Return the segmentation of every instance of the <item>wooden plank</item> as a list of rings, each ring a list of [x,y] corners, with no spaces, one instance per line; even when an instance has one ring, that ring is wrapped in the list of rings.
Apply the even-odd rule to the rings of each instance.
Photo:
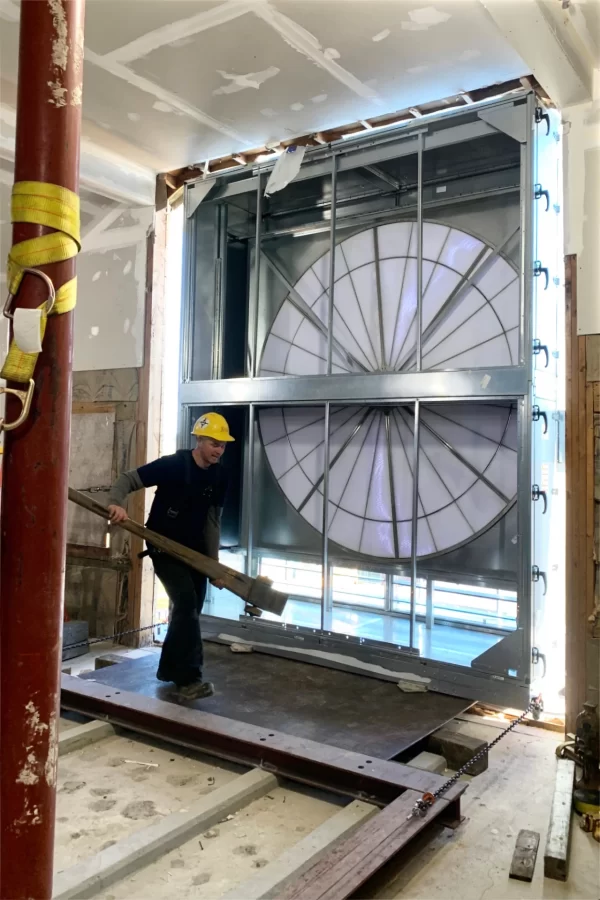
[[[540,833],[527,830],[521,830],[518,835],[510,869],[509,877],[513,879],[528,882],[532,882],[540,839]]]
[[[594,392],[593,382],[587,382],[587,337],[577,335],[577,256],[567,256],[566,261],[566,418],[566,455],[565,459],[566,491],[566,673],[565,695],[567,731],[574,731],[576,718],[587,697],[587,672],[590,667],[589,652],[589,625],[587,621],[593,610],[594,584],[594,499],[593,424]]]
[[[346,840],[338,845],[300,877],[285,887],[278,895],[277,900],[344,900],[352,895],[384,865],[404,847],[447,806],[445,800],[438,801],[429,811],[425,817],[409,817],[413,806],[420,795],[408,790],[375,817],[362,825]]]
[[[600,382],[600,334],[585,335],[584,339],[586,342],[586,378],[587,382]]]
[[[455,770],[462,767],[477,754],[481,754],[480,758],[470,767],[467,774],[476,776],[487,770],[488,764],[487,741],[472,736],[450,728],[446,727],[435,732],[430,736],[427,746],[428,750],[439,754],[445,758],[450,768]]]
[[[565,417],[565,437],[566,541],[565,572],[566,642],[565,650],[566,678],[565,694],[566,710],[566,731],[573,731],[576,714],[571,714],[571,710],[576,708],[576,669],[578,664],[577,635],[571,633],[572,612],[576,590],[575,581],[577,568],[575,530],[577,487],[577,467],[574,463],[574,451],[576,446],[577,424],[576,413],[578,406],[578,381],[574,371],[574,333],[576,336],[576,288],[577,256],[568,254],[565,259],[565,352],[566,356]]]
[[[269,582],[262,578],[253,578],[224,565],[205,555],[182,545],[135,522],[130,517],[119,523],[118,527],[151,544],[213,580],[222,580],[226,588],[249,603],[253,604],[262,609],[281,615],[288,599],[286,595],[272,589]],[[68,496],[70,501],[106,521],[108,513],[105,506],[69,487]]]
[[[102,413],[109,413],[116,412],[117,403],[113,402],[79,401],[73,401],[72,406],[72,415]]]
[[[557,763],[555,789],[552,804],[544,858],[544,871],[545,877],[563,881],[567,880],[571,830],[572,810],[572,801],[575,773],[575,762],[568,759],[558,759]]]
[[[66,556],[73,558],[96,559],[103,560],[109,558],[111,553],[110,548],[90,545],[67,543]]]
[[[584,610],[586,645],[589,640],[590,634],[588,626],[589,618],[594,613],[595,573],[595,501],[595,468],[596,462],[595,445],[593,399],[593,388],[591,383],[587,383],[585,387],[585,405],[586,419],[585,434],[586,456],[585,511],[586,524],[584,591]]]

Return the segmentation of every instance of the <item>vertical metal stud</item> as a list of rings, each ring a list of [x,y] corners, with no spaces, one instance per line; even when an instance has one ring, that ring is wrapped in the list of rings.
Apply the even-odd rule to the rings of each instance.
[[[414,407],[413,457],[413,480],[412,513],[411,554],[411,580],[410,603],[410,648],[414,648],[416,618],[416,597],[417,563],[418,521],[418,494],[419,466],[420,401],[416,399]]]
[[[330,584],[328,535],[329,521],[328,511],[329,495],[329,468],[330,446],[330,402],[325,402],[324,463],[323,493],[322,564],[322,576],[323,590],[321,610],[321,629],[326,630],[326,621],[331,608],[331,588]]]
[[[212,379],[219,379],[223,377],[223,351],[224,329],[226,282],[227,231],[228,217],[228,205],[223,203],[218,205],[217,216],[217,233],[214,276],[215,280],[214,286],[215,308],[212,355]]]
[[[260,273],[261,251],[262,221],[263,177],[259,174],[257,182],[256,203],[255,246],[255,267],[253,283],[253,289],[250,293],[249,301],[250,305],[248,320],[250,325],[251,340],[248,373],[250,377],[258,377],[258,332],[259,310]]]
[[[330,237],[329,296],[327,327],[327,375],[331,375],[332,369],[333,333],[335,274],[335,257],[336,235],[337,205],[337,156],[333,155],[332,160],[331,183],[331,204]]]
[[[426,628],[429,632],[432,630],[434,623],[433,588],[433,578],[427,578],[426,583]]]
[[[331,608],[331,587],[330,583],[328,534],[329,524],[329,510],[330,440],[330,403],[326,402],[325,406],[324,433],[324,457],[323,502],[322,555],[322,580],[323,588],[321,610],[321,629],[325,631]],[[334,302],[335,278],[335,260],[337,205],[337,157],[334,153],[331,162],[331,207],[330,234],[329,297],[327,327],[327,376],[331,375],[332,371]]]
[[[253,548],[254,518],[254,454],[255,432],[255,406],[252,402],[248,407],[248,441],[246,449],[245,472],[242,495],[242,505],[245,527],[245,544],[246,550],[245,571],[247,575],[253,576]]]
[[[417,159],[418,165],[417,208],[417,299],[416,322],[416,370],[421,372],[422,366],[422,308],[423,276],[423,158],[424,136],[421,132],[418,137],[418,155]]]

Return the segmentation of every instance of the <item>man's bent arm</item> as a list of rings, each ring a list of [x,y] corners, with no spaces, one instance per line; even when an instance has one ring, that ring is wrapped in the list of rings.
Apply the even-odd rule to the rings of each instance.
[[[108,505],[115,505],[124,507],[128,494],[134,491],[140,490],[144,487],[137,469],[133,469],[120,475],[111,487],[108,497]]]

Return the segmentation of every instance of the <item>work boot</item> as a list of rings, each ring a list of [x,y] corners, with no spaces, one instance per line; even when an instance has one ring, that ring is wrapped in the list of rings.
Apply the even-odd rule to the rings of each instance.
[[[195,700],[208,698],[214,694],[214,685],[209,682],[196,681],[186,685],[177,687],[178,696],[183,700]]]

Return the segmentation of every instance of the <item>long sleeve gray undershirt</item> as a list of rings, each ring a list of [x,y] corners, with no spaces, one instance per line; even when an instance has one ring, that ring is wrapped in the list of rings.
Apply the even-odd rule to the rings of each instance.
[[[137,468],[121,474],[112,485],[108,495],[108,505],[125,506],[127,496],[131,493],[144,488]],[[220,535],[222,508],[211,506],[208,511],[203,531],[203,541],[205,554],[218,561],[219,555]]]

